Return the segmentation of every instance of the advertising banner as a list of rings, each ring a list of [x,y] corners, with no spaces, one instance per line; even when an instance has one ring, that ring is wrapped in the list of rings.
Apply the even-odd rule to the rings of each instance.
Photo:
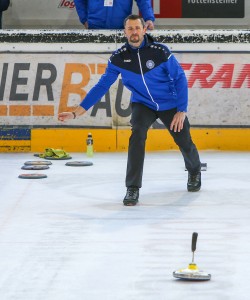
[[[109,54],[51,53],[6,53],[0,57],[0,125],[22,125],[48,127],[63,126],[57,119],[58,112],[73,110],[85,96],[88,91],[95,85],[105,70]],[[191,125],[204,126],[250,126],[250,74],[249,53],[199,53],[180,53],[176,54],[187,76],[189,88],[189,117]],[[68,122],[65,126],[94,127],[107,128],[129,126],[130,114],[130,93],[123,85],[119,77],[107,94],[81,118]]]

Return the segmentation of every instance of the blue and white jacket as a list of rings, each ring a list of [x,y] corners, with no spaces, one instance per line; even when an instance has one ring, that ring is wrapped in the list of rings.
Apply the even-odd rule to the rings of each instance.
[[[120,73],[121,75],[123,84],[132,92],[131,101],[143,104],[152,109],[158,111],[167,110],[175,108],[179,111],[186,112],[188,103],[188,88],[186,76],[182,68],[174,56],[166,46],[162,44],[154,42],[153,38],[146,34],[144,42],[144,46],[138,49],[134,49],[127,43],[119,49],[110,57],[106,71],[102,76],[99,81],[89,92],[81,103],[80,106],[87,110],[102,98],[116,80]]]
[[[113,6],[104,6],[104,0],[74,0],[75,6],[81,23],[83,24],[88,20],[88,29],[124,29],[123,23],[124,19],[132,13],[133,0],[113,0]],[[153,21],[155,20],[153,11],[151,3],[151,0],[135,0],[141,13],[143,18],[145,21],[149,20]]]

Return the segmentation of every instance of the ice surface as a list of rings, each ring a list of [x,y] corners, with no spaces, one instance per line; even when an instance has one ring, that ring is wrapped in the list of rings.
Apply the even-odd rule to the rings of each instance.
[[[126,191],[124,185],[127,153],[97,153],[89,160],[84,153],[71,153],[73,160],[93,161],[93,166],[85,167],[71,167],[65,166],[66,161],[53,161],[49,169],[40,172],[47,174],[49,178],[37,180],[19,179],[18,175],[26,171],[20,169],[25,161],[38,159],[30,153],[0,153],[1,172],[0,177],[1,190],[0,203],[0,300],[183,300],[248,300],[250,292],[249,278],[250,258],[250,182],[249,152],[224,152],[208,151],[200,152],[202,162],[206,162],[208,167],[202,174],[202,188],[200,192],[190,194],[186,190],[187,173],[180,152],[176,151],[147,153],[139,205],[134,207],[124,207],[121,203]],[[192,260],[191,241],[193,231],[199,233],[194,261],[199,268],[212,275],[211,281],[203,282],[183,282],[173,277],[173,271],[186,267]]]

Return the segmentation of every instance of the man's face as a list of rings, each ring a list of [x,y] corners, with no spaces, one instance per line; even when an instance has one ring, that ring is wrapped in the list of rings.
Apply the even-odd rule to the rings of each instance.
[[[140,20],[138,19],[134,20],[127,20],[124,31],[125,35],[127,38],[130,45],[134,47],[139,47],[144,39],[144,36],[146,32],[146,28],[143,28],[143,26]]]

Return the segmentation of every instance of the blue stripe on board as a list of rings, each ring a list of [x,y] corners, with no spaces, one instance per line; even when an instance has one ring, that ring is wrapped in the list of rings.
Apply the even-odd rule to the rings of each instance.
[[[31,138],[31,129],[29,128],[6,128],[0,127],[0,140],[30,140]]]

